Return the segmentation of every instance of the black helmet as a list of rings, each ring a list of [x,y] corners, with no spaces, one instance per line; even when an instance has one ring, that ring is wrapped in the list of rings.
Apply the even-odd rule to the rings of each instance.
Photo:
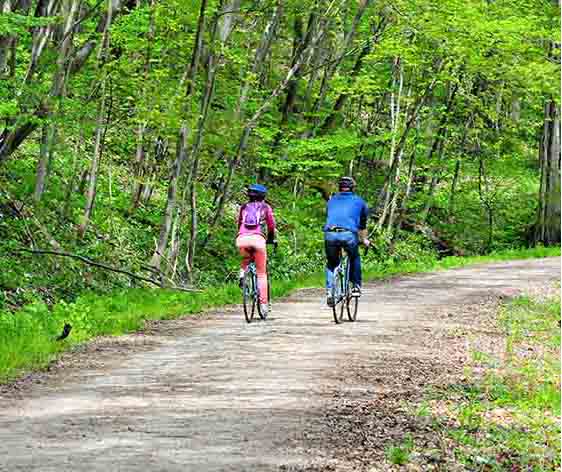
[[[353,191],[355,188],[356,184],[355,180],[351,177],[347,176],[345,176],[339,179],[339,190],[341,191],[344,189],[349,189],[349,191]]]

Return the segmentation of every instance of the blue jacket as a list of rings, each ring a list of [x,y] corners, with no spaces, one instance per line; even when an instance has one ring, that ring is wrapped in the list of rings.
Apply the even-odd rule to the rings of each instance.
[[[323,230],[326,231],[331,227],[336,227],[346,229],[354,233],[366,229],[368,213],[368,206],[362,198],[352,192],[341,192],[333,195],[327,203],[327,220]]]

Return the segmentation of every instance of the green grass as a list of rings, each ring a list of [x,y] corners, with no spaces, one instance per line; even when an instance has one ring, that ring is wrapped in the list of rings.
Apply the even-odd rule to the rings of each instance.
[[[449,392],[456,400],[451,416],[457,418],[458,425],[445,431],[456,444],[456,458],[470,470],[483,469],[493,471],[513,470],[550,471],[560,470],[560,326],[560,299],[538,302],[525,297],[521,297],[501,308],[499,316],[500,326],[505,330],[506,342],[506,354],[504,358],[495,362],[494,368],[488,368],[483,378],[473,378],[465,390]],[[476,356],[486,367],[490,367],[489,358]]]
[[[388,461],[396,465],[403,465],[409,462],[411,454],[414,448],[414,442],[412,437],[409,433],[400,445],[388,447],[385,451],[386,456]]]
[[[108,295],[82,295],[73,303],[59,302],[50,310],[44,303],[36,302],[28,305],[16,313],[0,312],[0,382],[6,382],[30,370],[44,367],[60,353],[97,336],[106,335],[117,335],[141,329],[145,320],[166,319],[197,313],[211,308],[240,302],[240,290],[235,284],[229,284],[199,292],[191,293],[153,289],[134,289],[120,290]],[[522,258],[555,256],[560,255],[560,248],[537,248],[535,249],[504,252],[482,257],[459,258],[454,257],[437,260],[433,257],[421,258],[415,261],[395,261],[391,263],[375,265],[366,260],[365,279],[376,279],[401,274],[451,268],[476,263]],[[272,298],[279,298],[298,288],[323,286],[323,273],[282,281],[275,281],[272,285]],[[72,325],[71,335],[64,341],[55,340],[66,322]]]
[[[482,263],[490,263],[511,260],[550,257],[556,257],[561,255],[560,247],[538,247],[529,249],[514,249],[498,252],[493,252],[484,256],[476,256],[464,257],[452,256],[441,259],[437,259],[429,255],[420,257],[414,260],[401,262],[395,264],[391,262],[373,267],[366,264],[365,278],[370,279],[375,279],[387,277],[395,275],[418,272],[425,272],[455,268]]]

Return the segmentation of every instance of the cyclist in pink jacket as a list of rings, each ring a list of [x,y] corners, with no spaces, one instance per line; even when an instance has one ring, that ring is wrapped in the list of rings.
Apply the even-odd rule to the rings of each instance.
[[[236,244],[243,258],[241,263],[240,278],[241,283],[249,263],[254,259],[256,267],[261,311],[266,316],[268,312],[267,257],[266,243],[276,244],[275,237],[275,220],[271,206],[264,201],[267,193],[267,188],[259,184],[253,184],[248,187],[247,194],[249,201],[241,206],[238,216],[238,233]]]

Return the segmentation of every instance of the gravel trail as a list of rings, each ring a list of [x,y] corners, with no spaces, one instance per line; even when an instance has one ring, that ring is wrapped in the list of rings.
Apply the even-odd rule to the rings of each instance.
[[[365,285],[357,322],[335,325],[320,290],[301,290],[275,305],[269,321],[246,324],[239,306],[197,317],[150,324],[144,333],[94,341],[73,354],[67,355],[50,372],[35,374],[11,386],[0,388],[0,471],[104,471],[181,472],[300,470],[357,470],[355,458],[338,457],[326,438],[326,412],[338,407],[338,399],[390,398],[400,394],[400,384],[384,381],[404,375],[404,366],[439,365],[442,348],[436,332],[462,330],[468,312],[489,297],[512,296],[520,292],[549,284],[561,278],[559,257],[476,266],[440,272],[401,277]],[[452,307],[465,307],[463,316],[456,316]],[[432,380],[421,377],[419,389]],[[464,353],[459,352],[457,361],[462,365]]]

